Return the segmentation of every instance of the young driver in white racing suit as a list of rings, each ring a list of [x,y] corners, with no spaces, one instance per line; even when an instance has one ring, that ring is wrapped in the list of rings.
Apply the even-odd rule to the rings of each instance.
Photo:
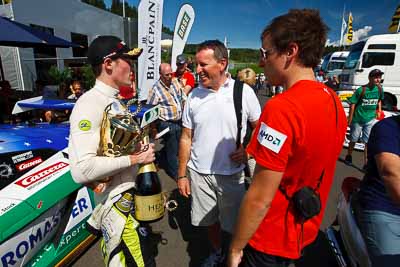
[[[139,152],[124,156],[114,157],[103,156],[101,144],[101,135],[103,115],[107,106],[111,105],[112,113],[118,114],[124,110],[117,98],[120,86],[127,86],[131,85],[132,60],[136,60],[141,53],[140,49],[130,49],[119,38],[112,36],[99,36],[90,44],[88,52],[88,60],[92,67],[96,77],[95,86],[78,99],[70,117],[69,155],[70,159],[71,171],[74,181],[90,186],[97,185],[96,201],[98,203],[91,217],[88,221],[88,228],[93,232],[103,236],[101,244],[103,256],[106,266],[140,266],[144,267],[155,266],[155,262],[146,242],[148,235],[146,229],[141,227],[132,214],[133,197],[137,164],[144,164],[154,161],[154,144],[140,147]]]

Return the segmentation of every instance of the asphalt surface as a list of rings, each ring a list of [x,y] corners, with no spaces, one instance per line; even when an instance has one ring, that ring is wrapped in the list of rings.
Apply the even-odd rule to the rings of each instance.
[[[158,267],[197,267],[204,258],[208,255],[210,248],[207,238],[207,233],[204,228],[194,227],[190,224],[190,204],[188,200],[180,196],[176,188],[175,182],[165,174],[164,170],[160,170],[159,174],[164,191],[168,191],[172,199],[176,199],[180,205],[175,211],[166,213],[164,217],[159,221],[151,224],[153,232],[152,236],[154,254],[156,255],[156,262]],[[351,167],[344,164],[340,159],[344,159],[346,149],[343,149],[340,158],[337,163],[335,175],[324,216],[324,218],[320,229],[323,230],[335,220],[336,214],[336,207],[341,184],[345,177],[352,176],[361,178],[363,175],[357,167]],[[304,251],[304,257],[294,265],[297,267],[306,266],[310,267],[323,266],[336,266],[336,262],[330,253],[323,235],[321,231],[317,240]],[[72,266],[79,267],[104,266],[99,247],[99,242],[97,242],[83,255],[74,262]],[[362,152],[355,151],[353,155],[353,162],[355,166],[362,167]],[[259,96],[260,103],[264,105],[268,99],[262,92]]]

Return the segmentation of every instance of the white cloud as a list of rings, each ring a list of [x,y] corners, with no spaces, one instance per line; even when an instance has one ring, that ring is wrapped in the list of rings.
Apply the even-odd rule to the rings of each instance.
[[[343,37],[343,38],[345,45],[350,45],[355,43],[367,37],[372,29],[372,26],[363,26],[365,27],[354,31],[353,32],[353,39],[351,43],[348,43],[346,40],[346,32]],[[329,39],[328,38],[325,45],[328,46],[339,46],[340,40],[332,41]]]
[[[352,43],[358,42],[358,41],[363,39],[368,36],[369,32],[372,30],[372,26],[364,26],[364,28],[357,30],[353,32],[353,41]]]
[[[332,46],[336,47],[339,46],[340,40],[335,41],[331,42],[330,39],[327,39],[325,46]]]

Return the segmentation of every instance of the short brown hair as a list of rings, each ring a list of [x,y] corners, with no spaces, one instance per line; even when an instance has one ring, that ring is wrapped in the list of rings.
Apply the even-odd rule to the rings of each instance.
[[[214,51],[214,58],[218,61],[225,59],[227,63],[226,67],[227,69],[228,63],[228,53],[227,49],[223,43],[221,41],[217,40],[209,40],[205,41],[198,45],[197,52],[202,51],[200,50],[210,49]]]
[[[321,18],[318,10],[310,9],[292,9],[287,14],[274,18],[270,24],[264,29],[261,35],[261,42],[268,35],[271,39],[274,48],[280,53],[285,53],[291,43],[296,43],[299,47],[298,62],[306,67],[314,68],[319,64],[324,50],[328,28]]]
[[[91,65],[93,72],[96,78],[100,76],[102,71],[102,64],[97,64],[99,65]]]

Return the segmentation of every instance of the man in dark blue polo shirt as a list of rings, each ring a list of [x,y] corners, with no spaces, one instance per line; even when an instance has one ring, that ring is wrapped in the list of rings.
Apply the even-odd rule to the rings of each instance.
[[[359,197],[361,209],[358,218],[360,229],[365,240],[372,264],[372,266],[398,266],[400,259],[400,152],[400,116],[387,118],[377,123],[372,129],[368,144],[368,162],[366,174],[361,184],[361,189],[359,193]]]

